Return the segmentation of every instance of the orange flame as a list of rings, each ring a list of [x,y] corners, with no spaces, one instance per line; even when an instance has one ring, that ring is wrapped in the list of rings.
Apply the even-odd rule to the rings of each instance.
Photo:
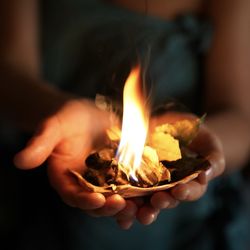
[[[123,95],[123,113],[122,130],[120,144],[119,144],[117,156],[119,165],[127,175],[128,179],[130,177],[137,181],[136,170],[140,167],[144,148],[147,135],[148,127],[149,116],[144,97],[141,91],[140,86],[141,81],[140,78],[140,67],[136,66],[131,72],[125,84]]]

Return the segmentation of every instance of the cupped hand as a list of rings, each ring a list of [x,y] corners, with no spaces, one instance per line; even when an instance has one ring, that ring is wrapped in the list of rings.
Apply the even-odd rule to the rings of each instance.
[[[189,147],[194,151],[205,157],[209,161],[211,165],[209,169],[199,174],[197,178],[185,184],[181,184],[174,187],[169,190],[154,193],[151,197],[143,198],[139,198],[140,202],[132,200],[128,203],[125,208],[116,215],[116,219],[118,223],[122,228],[127,229],[132,226],[135,219],[144,225],[148,225],[155,221],[161,209],[172,208],[176,207],[180,202],[187,201],[194,201],[203,196],[206,191],[209,181],[223,173],[225,166],[225,159],[220,141],[216,135],[204,124],[200,128],[198,134]],[[183,113],[168,112],[166,114],[152,118],[151,123],[151,129],[158,125],[166,123],[172,123],[179,120],[188,119],[197,119],[193,114]]]
[[[111,115],[96,108],[92,102],[84,100],[73,100],[64,105],[57,113],[46,119],[24,149],[16,155],[14,161],[17,167],[24,169],[30,169],[38,166],[48,160],[48,173],[51,184],[59,194],[65,203],[71,206],[80,208],[90,215],[95,217],[106,216],[115,216],[117,223],[124,229],[129,229],[136,218],[142,224],[147,225],[155,221],[161,209],[172,208],[177,206],[180,201],[190,201],[198,199],[203,195],[206,190],[209,181],[223,172],[225,163],[220,143],[218,139],[205,125],[201,126],[200,132],[190,146],[195,151],[206,157],[211,162],[211,167],[207,171],[202,173],[194,180],[186,184],[179,185],[168,191],[157,192],[150,197],[144,198],[124,199],[118,195],[114,195],[106,197],[99,193],[91,193],[83,190],[78,184],[72,176],[68,174],[68,169],[79,171],[83,171],[84,161],[92,149],[103,143],[105,132],[110,125],[111,121]],[[152,127],[157,125],[182,119],[194,119],[194,116],[188,114],[172,113],[167,114],[153,118],[151,122]]]
[[[31,169],[39,166],[47,160],[48,162],[48,174],[51,184],[59,194],[64,202],[71,206],[79,208],[94,216],[111,216],[116,214],[126,206],[126,202],[120,195],[114,195],[106,198],[101,194],[88,192],[83,190],[71,175],[68,174],[68,170],[71,169],[79,172],[83,172],[84,161],[94,147],[96,147],[105,140],[105,132],[114,117],[109,113],[99,110],[91,101],[85,100],[70,100],[58,111],[53,115],[44,120],[35,134],[28,143],[25,148],[16,155],[14,159],[15,165],[22,169]]]

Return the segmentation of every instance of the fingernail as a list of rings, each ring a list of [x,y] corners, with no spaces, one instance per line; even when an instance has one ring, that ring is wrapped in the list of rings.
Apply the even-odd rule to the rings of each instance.
[[[151,224],[153,222],[157,219],[157,215],[154,213],[152,213],[149,217],[149,219],[147,223],[147,225]]]
[[[205,171],[206,180],[207,182],[211,180],[213,176],[213,171],[211,167],[209,169]]]
[[[117,222],[121,229],[126,230],[130,229],[133,224],[133,221],[129,221],[117,220]]]
[[[155,222],[156,221],[158,216],[156,215],[155,214],[154,219],[152,222]]]
[[[169,201],[165,201],[160,204],[160,209],[164,209],[169,208],[167,207],[171,204],[170,203]]]
[[[186,200],[188,196],[188,192],[185,191],[184,194],[179,195],[178,199],[182,201],[182,200]]]
[[[190,190],[185,188],[185,189],[181,187],[182,188],[178,190],[177,188],[176,192],[173,193],[174,198],[178,200],[186,200],[190,193]]]
[[[171,209],[177,207],[177,206],[179,203],[180,202],[176,200],[171,204],[170,205],[168,208]]]

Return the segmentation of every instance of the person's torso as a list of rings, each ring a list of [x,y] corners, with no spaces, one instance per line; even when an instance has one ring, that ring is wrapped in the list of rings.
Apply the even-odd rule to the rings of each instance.
[[[210,36],[210,31],[208,23],[201,20],[192,15],[187,14],[173,20],[165,20],[132,11],[98,0],[67,0],[57,1],[43,1],[42,17],[43,29],[43,56],[44,74],[47,79],[65,89],[83,96],[94,97],[96,93],[111,95],[121,94],[122,86],[132,66],[138,61],[147,66],[147,70],[154,93],[154,103],[161,104],[170,97],[186,103],[191,106],[195,106],[200,70],[200,57],[207,46]]]

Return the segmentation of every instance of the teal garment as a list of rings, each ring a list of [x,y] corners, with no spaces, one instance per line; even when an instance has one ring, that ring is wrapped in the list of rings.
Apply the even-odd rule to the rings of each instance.
[[[207,45],[210,29],[206,22],[199,22],[191,16],[187,16],[173,22],[169,22],[128,11],[95,1],[63,1],[59,3],[55,1],[45,1],[44,8],[43,35],[44,75],[50,81],[62,87],[79,95],[93,97],[98,93],[109,95],[121,95],[122,86],[131,66],[138,60],[147,65],[148,82],[154,93],[154,103],[159,104],[165,101],[168,97],[175,98],[190,105],[195,105],[199,98],[194,98],[199,78],[199,65],[198,60]]]
[[[68,235],[71,240],[70,249],[76,250],[85,249],[95,250],[99,249],[108,250],[119,249],[123,250],[130,249],[144,249],[148,250],[152,249],[163,250],[167,249],[172,250],[217,250],[215,249],[235,250],[248,249],[249,243],[249,210],[250,206],[243,202],[242,191],[247,189],[242,186],[242,178],[236,175],[232,177],[210,183],[207,193],[198,201],[190,203],[183,203],[177,208],[170,210],[162,211],[156,222],[149,226],[144,226],[137,223],[128,231],[120,230],[112,218],[98,218],[96,219],[86,216],[80,212],[73,211],[66,216],[65,221],[69,227]]]
[[[121,94],[122,86],[132,66],[139,59],[147,69],[147,79],[153,92],[155,106],[162,104],[169,98],[173,98],[183,103],[192,111],[198,111],[200,106],[199,92],[201,88],[201,75],[200,60],[209,44],[211,33],[211,28],[209,24],[191,16],[182,17],[171,22],[131,12],[93,0],[86,1],[68,0],[60,1],[48,0],[42,2],[42,43],[44,76],[47,80],[63,89],[81,96],[94,98],[96,93],[100,93],[118,98]],[[76,210],[65,211],[62,219],[68,229],[67,236],[70,250],[115,249],[124,250],[130,249],[185,250],[243,249],[230,243],[236,235],[233,231],[237,229],[237,234],[243,235],[244,223],[238,223],[233,216],[230,220],[225,216],[237,213],[239,209],[234,207],[229,209],[225,206],[221,190],[234,190],[236,197],[240,195],[238,183],[242,182],[239,176],[235,175],[225,180],[217,180],[211,183],[205,196],[197,202],[181,204],[178,208],[162,212],[157,220],[153,225],[146,227],[136,223],[130,231],[121,231],[112,218],[91,218]],[[226,227],[229,220],[231,223],[230,227]],[[228,244],[229,248],[222,248]],[[242,239],[241,244],[246,243]]]

